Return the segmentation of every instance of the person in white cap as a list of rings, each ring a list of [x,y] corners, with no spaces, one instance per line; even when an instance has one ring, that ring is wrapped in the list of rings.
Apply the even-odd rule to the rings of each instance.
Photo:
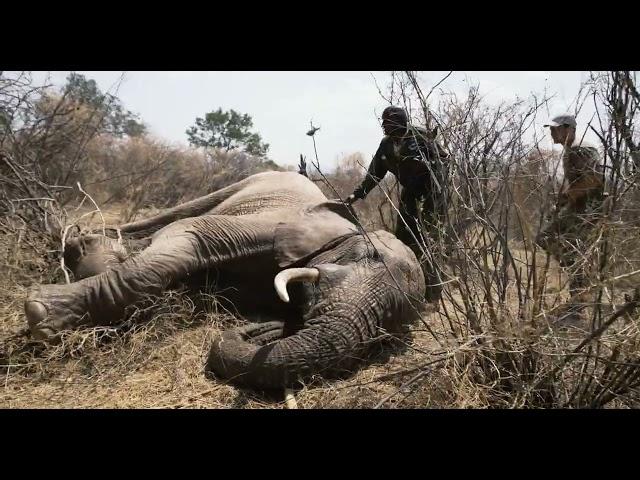
[[[581,252],[585,252],[585,243],[596,222],[604,197],[604,178],[600,164],[598,152],[595,148],[581,145],[576,139],[577,122],[574,115],[567,114],[555,116],[545,127],[549,127],[553,143],[563,145],[562,159],[564,171],[564,179],[557,203],[557,213],[549,224],[538,234],[537,243],[543,248],[556,257],[561,265],[575,270],[570,281],[570,292],[573,297],[586,287],[586,275],[584,262],[580,262]]]

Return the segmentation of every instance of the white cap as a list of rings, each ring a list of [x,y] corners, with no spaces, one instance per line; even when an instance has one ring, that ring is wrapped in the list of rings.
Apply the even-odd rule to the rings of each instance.
[[[568,114],[562,114],[558,115],[551,119],[552,120],[543,126],[545,127],[566,125],[576,127],[577,123],[574,115]]]

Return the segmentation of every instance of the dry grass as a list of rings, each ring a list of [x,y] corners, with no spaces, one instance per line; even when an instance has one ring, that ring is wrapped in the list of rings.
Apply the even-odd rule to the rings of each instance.
[[[5,320],[0,331],[2,386],[0,397],[0,406],[7,408],[285,408],[281,396],[246,391],[205,376],[204,364],[211,339],[236,321],[222,311],[196,312],[192,300],[184,293],[169,292],[149,310],[130,320],[131,327],[114,329],[97,328],[69,333],[58,347],[44,346],[17,335],[25,326],[21,305],[26,293],[24,287],[16,287],[10,292],[3,291],[1,314]],[[383,397],[394,394],[387,405],[411,407],[433,405],[434,392],[425,390],[426,384],[416,389],[401,386],[413,375],[401,373],[432,358],[432,340],[423,332],[415,332],[407,352],[398,344],[380,346],[368,366],[347,379],[334,381],[316,380],[296,394],[299,408],[368,408],[376,406]],[[215,307],[215,301],[210,299],[208,307]]]
[[[22,307],[28,285],[39,282],[63,281],[60,270],[46,258],[40,258],[28,247],[15,248],[15,239],[6,234],[0,240],[2,247],[2,262],[13,266],[0,285],[0,370],[2,382],[0,393],[0,406],[7,408],[285,408],[281,393],[264,394],[238,388],[204,375],[204,365],[212,338],[238,321],[220,308],[214,297],[171,291],[135,311],[126,324],[117,328],[97,328],[67,333],[59,346],[46,346],[31,341],[24,333],[26,325]],[[412,328],[406,338],[385,342],[376,347],[362,369],[347,378],[335,380],[315,379],[296,393],[299,408],[420,408],[487,407],[488,401],[477,386],[454,375],[455,364],[466,347],[472,353],[473,347],[440,346],[421,322]],[[432,311],[423,319],[443,340],[449,333],[442,314]],[[117,209],[104,212],[107,222],[118,220]]]
[[[22,335],[25,325],[22,305],[29,282],[47,280],[42,273],[27,275],[25,265],[46,266],[34,258],[27,258],[23,252],[14,274],[6,278],[0,289],[0,365],[2,379],[0,406],[6,408],[286,408],[281,392],[263,393],[240,389],[204,375],[204,365],[211,340],[222,331],[238,321],[221,308],[214,297],[172,290],[136,310],[125,325],[117,328],[99,328],[70,332],[59,346],[43,346]],[[295,393],[299,408],[489,408],[496,403],[494,386],[477,380],[468,366],[473,356],[482,354],[482,350],[472,342],[461,345],[451,337],[452,302],[460,301],[460,295],[451,288],[445,296],[444,310],[429,313],[403,338],[385,342],[374,348],[373,354],[363,367],[348,378],[333,380],[318,378]],[[547,347],[550,355],[567,349],[585,336],[581,327],[559,330],[548,324]],[[559,304],[566,293],[563,287],[564,278],[555,265],[548,281],[556,284],[547,295],[548,307]],[[3,262],[12,251],[4,237]],[[436,334],[439,344],[428,329]]]

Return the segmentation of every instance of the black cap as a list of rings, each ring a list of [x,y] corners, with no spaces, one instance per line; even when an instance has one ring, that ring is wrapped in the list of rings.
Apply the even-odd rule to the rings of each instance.
[[[389,106],[384,109],[382,113],[382,118],[395,118],[398,122],[406,125],[408,119],[405,110],[399,107],[393,106]]]

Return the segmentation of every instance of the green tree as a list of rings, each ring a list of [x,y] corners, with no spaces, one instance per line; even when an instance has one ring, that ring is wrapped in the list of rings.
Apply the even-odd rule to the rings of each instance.
[[[247,153],[261,157],[266,156],[269,148],[268,144],[262,142],[261,136],[257,133],[251,131],[253,125],[252,118],[246,114],[240,114],[232,109],[225,112],[220,108],[215,111],[207,113],[204,118],[197,117],[195,125],[186,130],[190,145],[201,147],[210,147],[222,149],[228,151],[241,148]]]
[[[75,73],[71,73],[67,78],[67,82],[63,90],[67,97],[89,107],[103,115],[104,127],[103,127],[106,132],[118,137],[125,135],[132,137],[136,137],[143,136],[146,132],[146,126],[139,120],[138,116],[123,107],[121,101],[113,95],[103,93],[99,88],[95,80],[88,79],[83,75]]]

